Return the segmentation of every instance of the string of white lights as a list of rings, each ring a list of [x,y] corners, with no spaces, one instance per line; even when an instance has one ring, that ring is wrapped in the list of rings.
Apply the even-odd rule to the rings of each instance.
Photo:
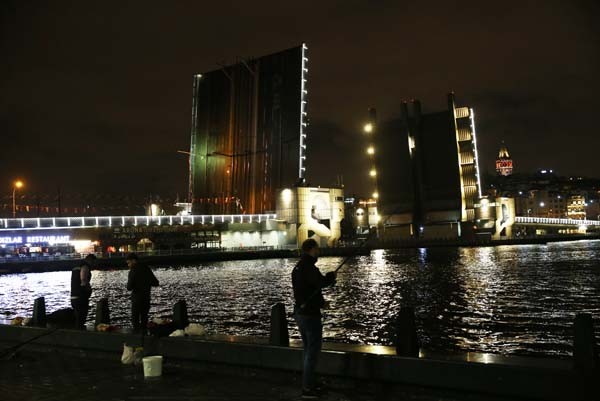
[[[307,93],[306,85],[307,81],[306,76],[308,72],[307,64],[308,60],[306,56],[306,52],[308,49],[305,43],[303,43],[301,49],[301,75],[300,73],[301,81],[300,112],[300,123],[299,132],[300,136],[299,157],[299,170],[298,175],[299,179],[303,179],[305,174],[305,168],[304,164],[306,159],[306,128],[308,124],[306,119],[307,113]]]

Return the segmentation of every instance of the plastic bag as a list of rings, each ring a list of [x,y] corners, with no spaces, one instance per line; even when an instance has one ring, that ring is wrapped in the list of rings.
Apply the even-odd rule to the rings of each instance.
[[[123,353],[120,361],[124,364],[133,364],[138,365],[142,362],[143,354],[143,347],[136,347],[128,346],[127,344],[123,344]]]
[[[144,354],[143,349],[142,347],[138,347],[134,349],[134,365],[141,365],[143,361]]]
[[[201,325],[196,323],[190,323],[185,329],[185,334],[191,336],[203,336],[207,333],[206,332],[205,328]]]
[[[134,351],[134,347],[123,344],[123,353],[121,359],[122,364],[133,364],[135,361]]]

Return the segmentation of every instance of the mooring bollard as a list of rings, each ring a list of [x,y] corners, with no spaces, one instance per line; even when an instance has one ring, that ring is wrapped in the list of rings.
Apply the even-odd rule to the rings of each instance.
[[[40,297],[34,300],[33,313],[32,320],[31,322],[32,326],[41,327],[46,327],[46,316],[45,297]]]
[[[399,312],[396,324],[396,339],[395,343],[396,347],[396,354],[400,356],[415,357],[419,357],[419,347],[420,345],[418,340],[415,319],[415,315],[414,308],[410,307],[402,307]]]
[[[174,304],[173,311],[173,322],[175,329],[185,329],[189,325],[189,321],[187,309],[187,305],[185,300],[181,300]]]
[[[591,314],[583,313],[585,314],[577,314],[574,323],[574,348],[573,352],[574,364],[574,368],[580,370],[590,370],[595,368],[598,363],[596,352],[596,344],[594,332],[593,322]]]
[[[269,344],[279,346],[289,346],[289,337],[287,319],[285,308],[285,305],[282,303],[277,303],[272,306],[271,313],[271,317],[270,324],[271,322]]]
[[[97,302],[96,307],[95,324],[95,328],[100,324],[110,324],[110,314],[109,309],[108,298],[102,298]]]

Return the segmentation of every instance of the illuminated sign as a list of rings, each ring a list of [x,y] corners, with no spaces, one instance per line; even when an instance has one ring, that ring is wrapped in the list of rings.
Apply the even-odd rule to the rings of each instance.
[[[48,236],[28,236],[27,239],[26,243],[64,243],[69,242],[71,236],[67,235],[58,236],[54,235],[50,235]]]
[[[0,244],[19,244],[23,242],[21,236],[17,236],[13,237],[0,237]]]
[[[18,236],[0,237],[0,244],[19,244],[28,243],[26,244],[35,243],[48,243],[52,244],[57,243],[67,243],[71,240],[69,235],[49,235],[47,236],[28,236],[24,239],[22,236]]]

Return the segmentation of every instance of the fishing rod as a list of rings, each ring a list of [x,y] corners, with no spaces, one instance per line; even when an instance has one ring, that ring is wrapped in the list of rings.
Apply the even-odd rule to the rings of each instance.
[[[9,360],[13,358],[19,350],[21,348],[30,343],[48,335],[52,334],[58,330],[58,328],[53,328],[39,335],[33,337],[27,340],[23,341],[0,352],[0,358],[5,360]]]
[[[355,248],[354,252],[349,255],[347,255],[333,272],[337,274],[338,271],[352,258],[358,255],[359,252],[366,246],[370,239],[374,236],[374,232],[372,230],[367,237],[363,240],[359,246],[359,247]]]
[[[349,255],[347,255],[333,272],[333,273],[337,274],[338,271],[352,258],[356,257],[361,250],[365,247],[370,240],[371,240],[375,233],[374,231],[370,231],[369,234],[355,250]],[[304,303],[300,305],[299,310],[304,309],[309,301],[315,296],[321,292],[321,288],[319,288],[313,292],[304,302]],[[326,287],[335,284],[332,283],[326,286]],[[387,220],[384,221],[384,225]]]
[[[368,235],[357,248],[355,248],[354,252],[344,258],[337,268],[333,271],[335,274],[352,258],[358,255],[359,251],[363,249],[372,238],[376,232],[370,230]],[[299,310],[304,309],[309,301],[315,296],[320,293],[321,289],[333,285],[336,281],[324,287],[319,288],[312,293],[304,302],[304,303],[300,305]],[[398,211],[398,207],[392,211],[392,212],[388,214],[384,221],[382,222],[382,226],[384,226],[394,213]]]

